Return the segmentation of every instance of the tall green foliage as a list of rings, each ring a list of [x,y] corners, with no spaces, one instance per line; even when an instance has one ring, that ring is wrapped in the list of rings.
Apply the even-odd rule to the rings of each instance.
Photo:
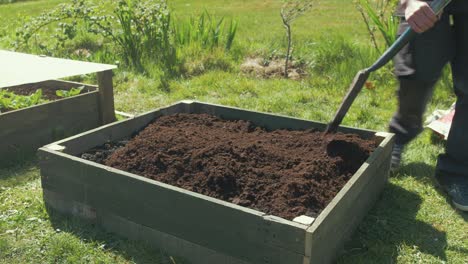
[[[89,17],[88,23],[90,31],[104,36],[110,39],[120,47],[122,52],[122,57],[125,63],[130,65],[138,71],[144,71],[144,66],[145,62],[161,63],[169,72],[173,73],[176,62],[176,50],[172,44],[170,24],[171,24],[171,15],[165,0],[148,0],[144,1],[126,0],[119,0],[111,15],[103,15],[96,17]]]
[[[357,0],[357,8],[360,13],[368,31],[372,43],[377,52],[381,53],[381,46],[378,41],[380,37],[384,40],[385,44],[385,48],[390,46],[395,42],[399,21],[393,14],[393,10],[394,10],[398,0]],[[380,36],[376,32],[380,32]]]
[[[44,51],[55,51],[64,46],[66,42],[74,39],[79,31],[96,34],[104,38],[106,43],[117,47],[117,53],[125,64],[138,71],[143,72],[145,63],[156,63],[162,65],[171,73],[176,63],[176,50],[173,45],[171,26],[171,18],[169,9],[165,0],[147,0],[143,1],[131,0],[120,0],[115,3],[111,13],[105,13],[97,6],[86,0],[74,0],[70,3],[59,5],[56,9],[52,10],[30,20],[17,30],[15,47],[20,50],[29,46],[32,38],[32,45],[40,48]],[[50,36],[50,27],[55,27],[55,34]],[[51,46],[51,42],[56,44]]]
[[[98,3],[87,0],[73,0],[69,3],[60,5],[54,9],[28,20],[24,25],[17,30],[15,46],[17,50],[26,50],[33,48],[35,52],[51,55],[66,56],[71,52],[58,53],[65,49],[65,45],[76,42],[77,36],[87,41],[93,36],[103,41],[97,49],[95,59],[103,58],[107,61],[113,58],[122,62],[126,66],[138,72],[146,73],[157,67],[162,77],[162,83],[167,82],[167,78],[171,78],[179,75],[183,72],[180,54],[182,49],[192,45],[211,52],[213,48],[223,47],[227,51],[231,50],[237,31],[238,24],[236,20],[227,21],[223,18],[217,18],[205,11],[197,18],[192,17],[189,21],[174,21],[166,0],[106,0]],[[101,5],[107,5],[112,4],[112,8],[101,8]],[[56,33],[51,35],[51,30]]]
[[[174,28],[177,44],[180,46],[185,46],[193,44],[201,46],[203,48],[213,49],[222,46],[227,50],[230,50],[237,32],[238,24],[237,20],[232,20],[229,22],[229,26],[226,25],[224,17],[217,19],[205,10],[198,18],[192,16],[188,21],[175,24],[175,30]]]

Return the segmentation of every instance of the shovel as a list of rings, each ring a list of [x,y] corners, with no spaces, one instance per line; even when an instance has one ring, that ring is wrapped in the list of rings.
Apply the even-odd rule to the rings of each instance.
[[[368,79],[371,73],[381,68],[385,65],[405,46],[418,34],[409,27],[384,53],[371,67],[362,70],[358,72],[350,86],[348,91],[333,119],[328,125],[324,133],[335,133],[352,104]],[[432,9],[436,15],[441,14],[446,6],[452,1],[450,0],[434,0],[431,4]]]

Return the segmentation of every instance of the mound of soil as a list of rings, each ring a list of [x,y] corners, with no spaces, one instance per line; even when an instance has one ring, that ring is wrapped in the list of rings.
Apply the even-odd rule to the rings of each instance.
[[[364,140],[355,135],[345,134],[325,135],[316,131],[292,131],[284,130],[268,131],[247,121],[226,121],[210,115],[177,114],[160,117],[128,142],[107,145],[107,149],[112,149],[111,154],[107,152],[105,156],[98,150],[81,155],[83,158],[90,159],[106,165],[189,190],[290,220],[301,215],[317,216],[341,189],[377,146],[376,140]],[[96,151],[100,153],[101,157],[95,158]]]
[[[120,140],[122,141],[113,142],[109,142],[103,145],[93,149],[89,150],[88,152],[81,155],[81,158],[98,163],[104,164],[104,163],[108,157],[118,149],[124,147],[128,142],[128,140]]]

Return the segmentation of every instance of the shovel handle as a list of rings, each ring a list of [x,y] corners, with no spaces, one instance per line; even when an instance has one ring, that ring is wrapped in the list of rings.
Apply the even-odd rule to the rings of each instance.
[[[365,70],[369,73],[373,72],[379,69],[387,64],[396,54],[414,38],[418,34],[410,28],[408,28],[400,36],[385,52],[373,65]],[[444,9],[452,0],[436,0],[431,3],[431,7],[435,14],[438,15],[442,13]]]
[[[328,125],[325,130],[325,133],[335,133],[352,104],[366,82],[371,72],[373,72],[379,69],[385,65],[406,45],[418,34],[409,27],[385,52],[372,66],[359,72],[351,84],[346,95],[334,117],[334,118]],[[436,0],[432,2],[431,7],[436,15],[442,14],[443,10],[452,0]]]

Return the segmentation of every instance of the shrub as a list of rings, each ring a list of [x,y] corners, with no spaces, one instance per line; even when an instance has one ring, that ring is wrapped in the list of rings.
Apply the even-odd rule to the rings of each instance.
[[[17,30],[15,45],[16,49],[26,50],[36,46],[40,53],[51,55],[61,55],[65,53],[67,57],[79,57],[84,53],[86,58],[107,62],[112,59],[121,61],[123,65],[139,72],[148,73],[154,71],[159,73],[162,83],[167,85],[168,79],[183,75],[184,59],[180,54],[186,54],[185,49],[196,49],[213,53],[213,49],[221,48],[225,51],[230,51],[237,32],[238,23],[234,20],[226,22],[224,18],[217,19],[206,11],[197,18],[192,18],[186,22],[173,22],[166,0],[121,0],[115,1],[108,0],[93,6],[88,0],[74,0],[70,3],[60,5],[55,9],[28,20],[24,25]],[[105,13],[106,8],[102,8],[98,5],[107,5],[112,3],[113,9]],[[91,56],[87,46],[95,50]],[[92,43],[98,39],[102,43]],[[49,31],[53,30],[54,34],[50,35]],[[76,46],[79,44],[87,47],[82,47]],[[160,69],[155,71],[155,65]]]
[[[16,40],[14,44],[14,48],[22,50],[30,48],[30,41],[33,40],[33,45],[38,48],[40,52],[45,52],[49,54],[64,47],[68,40],[72,40],[77,36],[78,28],[78,24],[84,19],[95,11],[93,7],[89,7],[84,0],[73,0],[71,4],[60,4],[57,8],[33,18],[28,21],[21,27],[16,30]],[[51,30],[54,34],[49,34]]]
[[[94,16],[89,18],[88,22],[91,32],[105,36],[118,45],[122,52],[123,61],[131,66],[138,71],[144,71],[144,65],[146,61],[150,62],[161,63],[171,74],[175,72],[175,68],[177,61],[176,50],[173,45],[172,34],[170,27],[171,21],[171,16],[166,1],[162,0],[158,1],[154,0],[141,1],[123,0],[119,0],[113,12],[113,15],[108,15]]]
[[[171,41],[170,22],[170,13],[165,0],[158,0],[135,1],[131,0],[119,0],[110,14],[102,13],[98,7],[90,4],[87,0],[73,0],[70,4],[60,4],[56,9],[42,14],[30,20],[17,30],[15,46],[18,50],[29,48],[30,40],[34,40],[34,46],[38,46],[40,50],[49,53],[63,49],[66,43],[74,39],[80,31],[95,34],[104,38],[107,43],[114,43],[117,47],[121,60],[126,64],[140,72],[144,71],[145,61],[160,62],[171,71],[175,64],[176,53]],[[50,37],[49,28],[54,28],[54,34]]]
[[[357,8],[361,15],[368,31],[372,43],[377,52],[381,53],[380,45],[378,43],[378,36],[376,31],[380,32],[381,36],[385,42],[385,47],[388,47],[392,45],[396,39],[399,20],[393,16],[393,11],[397,4],[397,0],[378,0],[374,1],[364,0],[357,0]]]

